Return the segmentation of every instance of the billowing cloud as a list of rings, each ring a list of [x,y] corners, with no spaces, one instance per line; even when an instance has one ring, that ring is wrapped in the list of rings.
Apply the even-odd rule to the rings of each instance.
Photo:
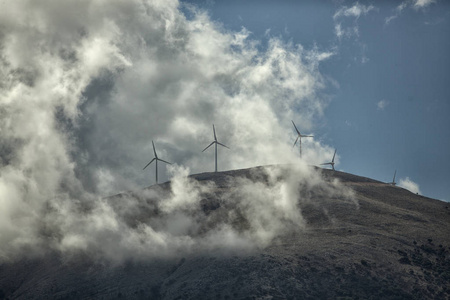
[[[403,178],[399,180],[398,186],[402,187],[412,192],[412,193],[421,194],[419,187],[419,185],[411,180],[409,177],[406,177],[406,179],[403,179]]]
[[[266,50],[259,50],[258,41],[250,40],[248,31],[229,32],[211,20],[205,12],[186,5],[187,16],[181,12],[180,4],[177,0],[151,1],[46,1],[34,2],[19,0],[4,3],[0,15],[0,204],[0,257],[6,258],[31,247],[38,248],[95,250],[113,257],[106,249],[127,248],[122,253],[143,253],[193,244],[207,244],[180,229],[199,222],[176,214],[177,209],[190,209],[190,203],[198,203],[199,187],[185,180],[186,174],[213,170],[213,151],[200,153],[212,140],[212,126],[214,122],[219,140],[232,149],[219,149],[219,169],[248,168],[257,165],[299,162],[298,153],[291,149],[295,136],[289,120],[294,119],[301,131],[311,131],[316,118],[321,117],[328,101],[320,93],[326,83],[318,70],[319,62],[330,57],[332,53],[310,50],[271,37]],[[142,203],[130,196],[117,208],[101,197],[128,190],[136,191],[154,181],[153,165],[142,172],[144,165],[153,158],[152,139],[160,157],[184,167],[172,169],[160,168],[160,178],[174,177],[174,189],[162,209],[179,223],[170,225],[159,219],[153,223],[128,224],[120,213],[136,212]],[[310,139],[303,144],[304,159],[310,164],[319,164],[332,156],[334,150],[315,139]],[[237,236],[236,232],[223,225],[209,238],[221,241],[216,235]],[[238,236],[234,241],[240,245],[243,240],[254,240],[255,236]],[[269,241],[271,235],[263,232],[257,241]],[[283,203],[279,205],[292,210],[292,203]],[[143,193],[141,199],[157,196]],[[291,218],[281,211],[282,219]],[[266,192],[272,199],[279,196]],[[305,169],[300,169],[301,174],[310,173]],[[242,186],[242,193],[250,193]]]

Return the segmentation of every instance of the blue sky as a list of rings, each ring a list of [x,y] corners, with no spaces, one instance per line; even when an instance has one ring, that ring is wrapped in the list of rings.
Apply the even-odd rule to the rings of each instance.
[[[450,147],[450,74],[450,2],[440,1],[280,1],[250,1],[186,1],[206,10],[213,20],[220,23],[226,30],[239,31],[244,28],[251,32],[250,38],[260,41],[259,47],[266,47],[265,41],[272,37],[278,37],[287,42],[302,45],[306,50],[315,48],[333,54],[330,58],[320,62],[319,71],[328,80],[322,95],[330,100],[323,116],[316,120],[312,130],[316,137],[337,149],[340,156],[339,170],[373,178],[382,181],[392,181],[393,171],[397,169],[397,179],[408,178],[418,185],[421,194],[443,200],[450,200],[449,172],[450,162],[448,155]]]

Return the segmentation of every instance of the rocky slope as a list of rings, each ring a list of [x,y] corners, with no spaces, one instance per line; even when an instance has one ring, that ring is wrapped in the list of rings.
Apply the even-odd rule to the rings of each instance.
[[[337,171],[317,170],[330,186],[335,185],[337,180],[346,188],[353,191],[351,201],[345,201],[327,192],[327,187],[317,187],[306,189],[299,183],[300,195],[310,200],[297,202],[306,226],[287,232],[275,239],[268,245],[244,252],[234,251],[223,252],[181,253],[177,256],[155,258],[142,261],[128,260],[118,264],[112,264],[105,260],[93,260],[85,252],[69,256],[50,251],[44,256],[0,263],[0,299],[227,299],[450,299],[450,204],[411,193],[407,190],[370,179]],[[193,175],[190,177],[202,185],[214,182],[214,191],[208,190],[199,204],[210,225],[223,219],[233,207],[220,196],[233,188],[234,178],[243,178],[266,185],[271,184],[263,167],[251,169]],[[151,199],[140,199],[142,203],[139,215],[129,219],[145,222],[157,213]],[[243,217],[234,220],[230,226],[245,231],[248,221]],[[170,193],[170,182],[149,188]],[[108,199],[112,203],[121,201],[123,194]]]

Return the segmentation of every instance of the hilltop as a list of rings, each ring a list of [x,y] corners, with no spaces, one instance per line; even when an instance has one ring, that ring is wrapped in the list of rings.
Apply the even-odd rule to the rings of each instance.
[[[450,299],[450,214],[449,203],[414,194],[404,189],[368,178],[337,171],[313,168],[314,173],[322,178],[323,183],[305,179],[294,183],[299,197],[297,207],[301,213],[302,223],[291,224],[267,244],[242,251],[201,251],[144,260],[126,260],[119,264],[111,264],[104,260],[92,259],[86,252],[68,257],[54,251],[42,256],[0,264],[0,299],[81,299],[85,298],[110,299],[358,299]],[[249,216],[235,207],[244,200],[241,193],[234,193],[236,182],[252,182],[252,188],[260,188],[266,193],[280,182],[292,179],[289,166],[272,166],[213,173],[204,173],[189,176],[189,181],[202,191],[197,213],[206,222],[192,234],[200,236],[213,227],[225,224],[238,232],[249,232],[253,230]],[[139,210],[132,215],[124,215],[128,222],[150,222],[153,217],[162,214],[154,203],[159,200],[144,195],[170,195],[172,182],[146,188],[146,193],[125,193],[107,199],[113,207],[132,196],[140,202]],[[277,171],[268,174],[267,168]]]

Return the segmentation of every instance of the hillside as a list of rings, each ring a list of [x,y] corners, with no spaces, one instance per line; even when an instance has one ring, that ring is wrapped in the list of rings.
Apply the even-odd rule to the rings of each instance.
[[[250,247],[230,247],[226,249],[204,248],[163,256],[140,259],[125,259],[119,263],[93,257],[88,253],[81,252],[69,255],[51,250],[44,255],[0,264],[0,299],[234,299],[450,299],[450,204],[411,193],[407,190],[367,178],[337,171],[314,168],[308,176],[296,181],[296,173],[288,166],[273,166],[214,173],[205,173],[189,176],[190,184],[200,191],[201,200],[192,204],[197,210],[189,210],[201,224],[188,232],[191,236],[205,236],[215,228],[232,228],[232,232],[248,236],[256,242]],[[262,190],[258,197],[262,197],[273,189],[298,197],[295,208],[303,220],[297,222],[292,217],[273,214],[273,218],[282,219],[267,230],[255,233],[255,224],[245,207],[246,195],[255,196],[255,190]],[[118,211],[125,200],[132,198],[137,201],[139,210],[121,212],[121,216],[132,227],[139,223],[151,223],[153,218],[164,216],[156,199],[146,195],[170,195],[172,182],[146,188],[146,193],[125,193],[106,199]],[[311,180],[318,175],[323,181]],[[270,233],[275,233],[270,239],[265,237]],[[278,185],[289,180],[289,185]],[[238,183],[242,190],[235,190]]]

